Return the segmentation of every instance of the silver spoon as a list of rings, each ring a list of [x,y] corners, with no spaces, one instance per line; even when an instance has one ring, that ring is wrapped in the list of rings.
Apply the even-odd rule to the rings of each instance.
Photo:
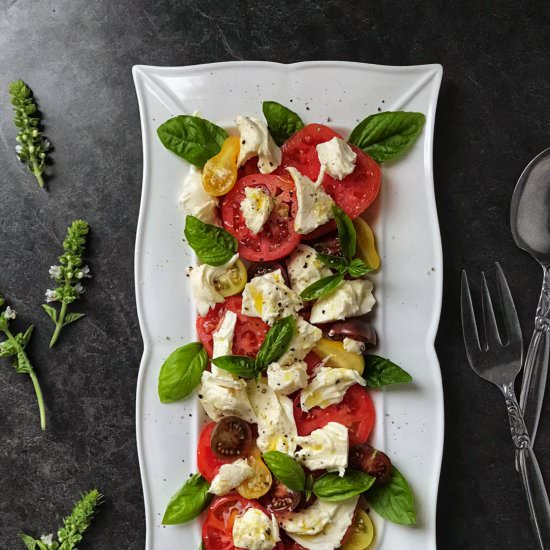
[[[536,313],[534,329],[524,365],[524,374],[520,398],[520,406],[523,411],[525,422],[532,444],[535,440],[546,386],[550,345],[550,147],[534,157],[524,170],[517,183],[512,197],[510,218],[512,235],[518,247],[529,253],[541,266],[543,271],[542,289]]]

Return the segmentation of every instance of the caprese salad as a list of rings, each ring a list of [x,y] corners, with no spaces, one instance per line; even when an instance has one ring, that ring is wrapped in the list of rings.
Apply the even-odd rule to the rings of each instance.
[[[412,380],[398,365],[373,353],[378,340],[369,315],[376,303],[369,274],[381,267],[373,231],[361,216],[377,198],[381,183],[381,163],[405,153],[423,129],[424,117],[421,113],[383,112],[365,118],[346,138],[325,124],[304,124],[298,115],[277,102],[263,102],[265,121],[249,116],[238,116],[231,132],[199,116],[175,116],[157,128],[161,143],[192,165],[183,185],[181,205],[186,215],[184,236],[199,260],[187,273],[197,311],[196,326],[199,341],[178,348],[163,362],[157,386],[161,402],[170,403],[196,394],[208,419],[200,435],[197,452],[197,473],[188,479],[167,505],[163,520],[165,526],[187,522],[202,514],[202,547],[207,550],[338,549],[365,550],[376,545],[370,510],[391,521],[408,525],[416,523],[414,500],[408,483],[386,454],[368,444],[376,418],[370,390],[383,386]]]

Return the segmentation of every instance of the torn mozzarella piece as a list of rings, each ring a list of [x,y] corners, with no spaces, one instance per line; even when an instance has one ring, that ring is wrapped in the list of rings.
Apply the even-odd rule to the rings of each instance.
[[[345,350],[351,353],[362,355],[365,349],[365,344],[362,342],[345,336],[342,343]]]
[[[274,362],[269,365],[267,371],[268,384],[271,389],[279,394],[288,395],[306,386],[308,382],[307,365],[304,361],[297,361],[288,366],[281,366],[278,362]]]
[[[323,335],[322,330],[309,323],[300,317],[296,317],[295,322],[296,322],[294,334],[286,352],[279,358],[278,363],[282,366],[288,366],[305,358],[308,353],[314,348]]]
[[[274,202],[269,192],[259,187],[247,187],[244,189],[245,195],[245,199],[241,202],[240,209],[247,227],[255,235],[260,232],[270,216],[274,206]]]
[[[250,158],[258,157],[258,167],[261,174],[268,174],[272,172],[280,165],[282,156],[280,148],[276,144],[270,134],[266,124],[253,117],[237,116],[236,121],[240,136],[240,148],[237,162],[239,167],[246,163]]]
[[[274,516],[269,517],[262,511],[253,507],[248,509],[241,515],[237,515],[234,522],[232,532],[234,546],[246,550],[272,550],[280,539],[279,529],[278,524]]]
[[[234,334],[237,318],[237,314],[231,311],[226,311],[222,321],[218,328],[213,335],[213,351],[212,358],[215,358],[232,354]],[[236,378],[226,370],[218,368],[213,363],[210,368],[213,375],[229,378]]]
[[[196,166],[191,166],[190,170],[183,183],[183,191],[180,197],[179,202],[180,206],[187,215],[191,215],[196,217],[203,222],[212,225],[220,225],[217,208],[218,202],[216,198],[209,195],[203,188],[201,174],[200,170]]]
[[[248,464],[247,460],[241,458],[232,463],[222,465],[220,469],[210,484],[209,492],[218,496],[221,496],[226,494],[254,475],[254,469]]]
[[[326,173],[336,179],[341,181],[355,170],[356,160],[357,155],[343,139],[335,137],[328,141],[321,143],[316,146],[317,153],[321,168],[321,173]],[[319,177],[322,181],[322,176]]]
[[[323,277],[330,276],[333,272],[318,258],[317,253],[312,247],[300,243],[292,253],[287,263],[287,267],[291,288],[299,294],[306,288]]]

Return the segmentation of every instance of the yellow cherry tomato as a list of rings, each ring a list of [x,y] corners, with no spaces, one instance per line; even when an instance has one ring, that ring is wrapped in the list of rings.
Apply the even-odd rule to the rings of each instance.
[[[233,136],[229,136],[224,142],[219,153],[212,157],[205,163],[202,173],[202,182],[205,192],[212,196],[221,196],[226,194],[232,189],[236,182],[237,178],[237,160],[240,146],[238,137]]]
[[[314,349],[315,354],[322,359],[328,357],[326,365],[330,367],[341,368],[347,368],[355,370],[362,375],[365,367],[365,361],[363,356],[358,354],[349,352],[345,350],[342,342],[332,340],[325,338],[321,338]]]
[[[375,536],[374,526],[368,514],[363,510],[359,509],[355,516],[350,536],[342,547],[342,550],[367,550],[372,547]]]
[[[214,287],[222,296],[226,297],[233,296],[242,292],[247,282],[247,270],[243,263],[239,259],[234,264],[222,274],[214,279]]]
[[[373,270],[377,270],[380,266],[380,258],[376,248],[376,243],[374,234],[371,228],[365,220],[359,217],[353,220],[353,222],[357,236],[357,255],[362,260]]]
[[[249,465],[253,468],[254,472],[253,476],[237,487],[237,492],[243,497],[249,499],[257,499],[265,495],[271,487],[272,481],[272,476],[270,471],[262,460],[260,451],[255,447],[251,455],[248,459]]]

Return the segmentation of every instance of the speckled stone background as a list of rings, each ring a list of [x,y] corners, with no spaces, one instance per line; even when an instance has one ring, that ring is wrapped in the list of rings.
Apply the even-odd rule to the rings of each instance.
[[[438,510],[438,542],[441,550],[535,550],[519,478],[514,472],[512,451],[502,399],[495,390],[476,378],[466,364],[459,327],[458,298],[460,268],[490,269],[492,261],[501,261],[509,277],[527,335],[536,305],[540,274],[534,261],[514,247],[508,227],[509,200],[517,176],[531,157],[550,144],[550,5],[541,1],[433,2],[289,1],[93,0],[0,0],[0,288],[19,313],[18,326],[37,325],[30,350],[48,402],[49,429],[40,433],[31,383],[2,361],[0,377],[0,549],[23,548],[16,535],[21,528],[36,535],[54,529],[80,492],[97,485],[108,498],[81,549],[143,548],[144,519],[134,433],[134,397],[141,347],[133,293],[133,251],[141,182],[141,146],[138,111],[130,71],[132,64],[182,65],[236,59],[261,59],[285,62],[319,59],[338,59],[387,64],[442,63],[445,72],[438,110],[435,151],[435,180],[445,259],[445,296],[437,347],[442,367],[446,407],[446,443]],[[80,306],[89,316],[66,330],[54,352],[46,348],[52,326],[40,307],[49,281],[47,271],[59,253],[66,226],[75,217],[85,217],[93,228],[88,259],[95,275]],[[49,194],[41,192],[13,155],[14,135],[6,89],[9,80],[21,77],[33,88],[45,114],[46,132],[56,146]],[[537,448],[543,472],[550,484],[550,398],[545,406]]]

